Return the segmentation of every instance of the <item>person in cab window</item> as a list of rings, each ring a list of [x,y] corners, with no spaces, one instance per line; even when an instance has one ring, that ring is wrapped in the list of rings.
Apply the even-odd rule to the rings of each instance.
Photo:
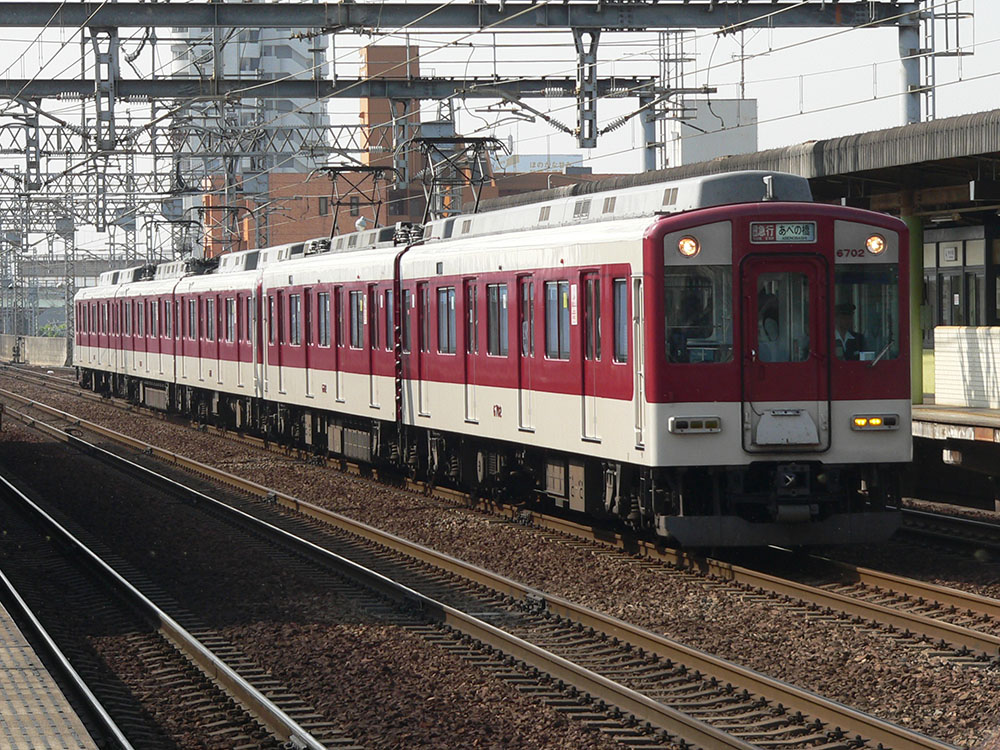
[[[849,302],[837,303],[835,310],[835,346],[837,358],[851,360],[859,360],[860,352],[865,349],[864,339],[862,334],[852,329],[855,305]]]

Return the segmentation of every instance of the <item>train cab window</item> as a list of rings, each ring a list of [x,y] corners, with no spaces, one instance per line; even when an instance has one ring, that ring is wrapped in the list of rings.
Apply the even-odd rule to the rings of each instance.
[[[898,268],[891,264],[865,264],[838,264],[835,273],[835,293],[832,344],[838,359],[869,361],[897,358],[900,354],[898,325],[899,317],[899,285]]]
[[[452,354],[456,352],[456,326],[455,287],[439,287],[437,291],[438,335],[438,352]]]
[[[507,356],[508,352],[508,293],[506,284],[492,284],[487,286],[487,316],[488,338],[488,354],[494,356]]]
[[[730,266],[699,265],[685,268],[667,268],[664,277],[664,307],[667,361],[673,363],[719,363],[732,361],[732,271]]]
[[[330,331],[330,296],[328,292],[320,292],[317,297],[318,333],[318,344],[323,347],[329,347],[331,342]]]
[[[354,349],[359,349],[363,347],[364,335],[364,294],[360,291],[350,291],[349,296],[350,334],[350,347]]]
[[[809,279],[806,274],[790,272],[760,273],[757,282],[757,347],[762,362],[801,362],[809,358]]]
[[[630,325],[628,305],[628,286],[627,279],[622,278],[612,280],[613,302],[613,337],[613,361],[617,363],[628,363],[628,333]]]
[[[205,299],[205,339],[208,341],[215,341],[215,299]]]
[[[401,317],[401,323],[402,351],[408,353],[411,351],[411,318],[412,296],[411,290],[403,290],[400,313]]]
[[[292,293],[289,297],[289,322],[290,344],[297,346],[301,344],[301,295]]]
[[[226,298],[225,316],[226,342],[233,343],[236,339],[236,311],[237,307],[235,298]]]
[[[570,356],[570,341],[569,337],[570,315],[569,285],[567,281],[545,282],[545,329],[546,357],[550,359],[557,359],[568,360]]]

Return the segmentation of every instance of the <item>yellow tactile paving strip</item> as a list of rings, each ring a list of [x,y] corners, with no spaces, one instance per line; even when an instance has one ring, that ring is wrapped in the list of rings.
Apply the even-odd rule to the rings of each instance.
[[[96,746],[81,721],[4,608],[0,605],[0,749],[9,750],[96,750]]]

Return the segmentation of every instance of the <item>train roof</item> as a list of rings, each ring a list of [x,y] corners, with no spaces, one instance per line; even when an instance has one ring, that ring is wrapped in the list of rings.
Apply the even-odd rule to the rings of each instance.
[[[202,260],[189,258],[161,264],[106,272],[100,275],[98,286],[109,286],[153,279],[174,279],[205,274],[216,275],[254,271],[278,263],[326,253],[346,253],[405,245],[421,239],[427,244],[453,239],[459,239],[640,218],[651,219],[657,215],[677,213],[715,206],[766,201],[811,202],[812,197],[808,181],[799,175],[764,171],[748,171],[695,177],[681,180],[643,184],[641,179],[623,183],[628,186],[595,192],[584,183],[561,190],[538,192],[543,200],[532,202],[530,193],[512,198],[508,206],[500,199],[495,210],[438,219],[422,227],[405,222],[279,246],[228,253],[217,259]]]

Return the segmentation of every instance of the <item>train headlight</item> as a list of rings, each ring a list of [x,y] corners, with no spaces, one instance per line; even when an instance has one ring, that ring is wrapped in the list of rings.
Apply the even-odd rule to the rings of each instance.
[[[698,240],[691,236],[684,236],[678,242],[678,250],[680,254],[686,257],[694,257],[700,252],[700,244]]]
[[[873,234],[866,239],[866,247],[869,252],[876,255],[883,253],[886,248],[886,241],[884,237],[878,234]]]
[[[892,415],[885,414],[881,415],[855,415],[852,419],[851,426],[853,430],[861,431],[878,430],[895,430],[899,428],[899,419],[898,415]]]

